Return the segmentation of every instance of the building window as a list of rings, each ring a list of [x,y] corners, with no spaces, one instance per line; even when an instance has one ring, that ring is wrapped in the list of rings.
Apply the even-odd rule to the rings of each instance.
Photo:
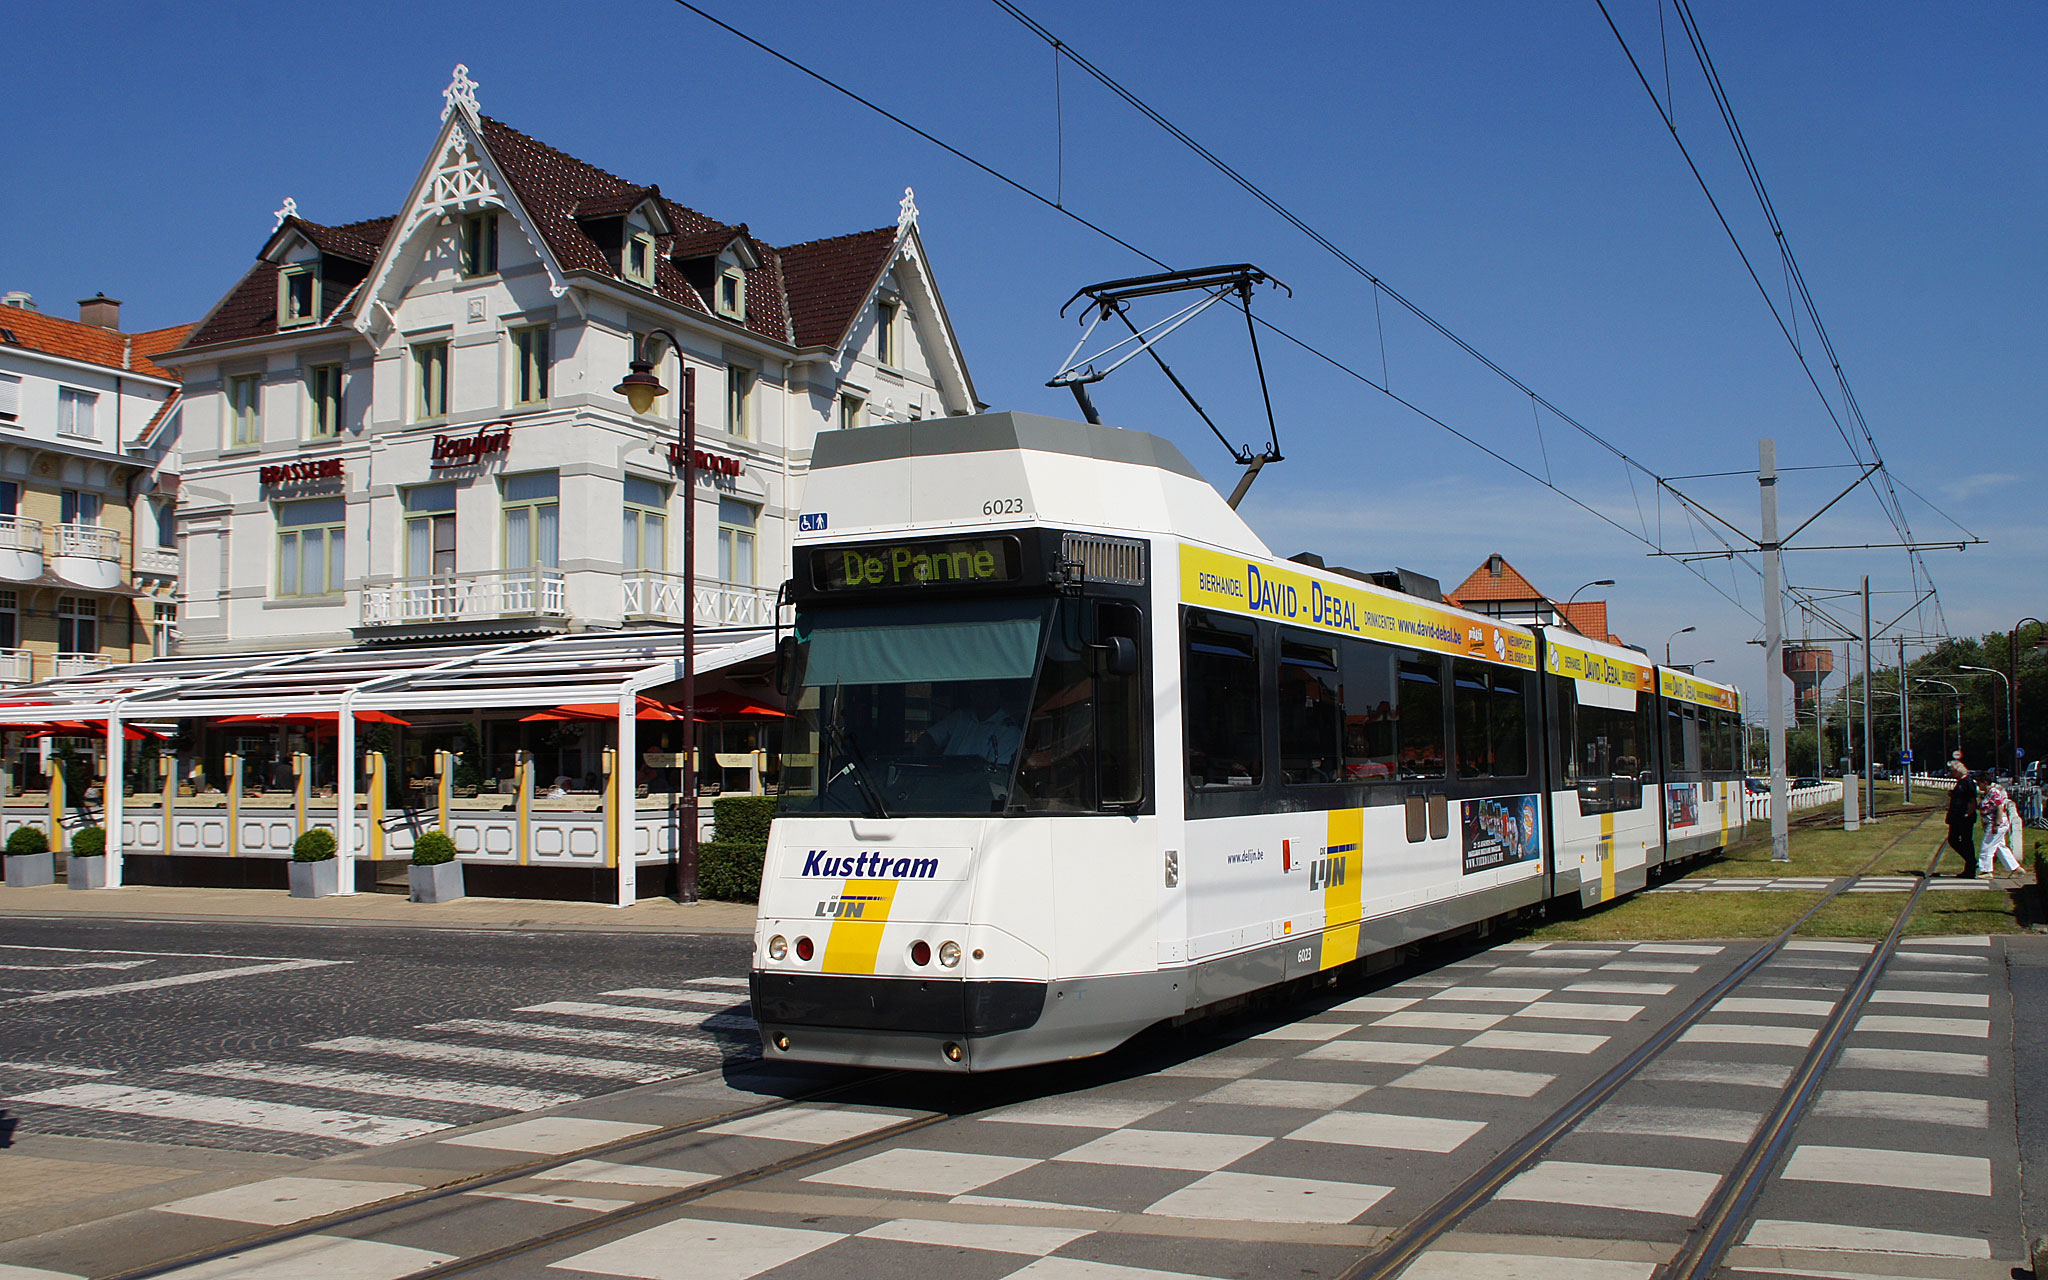
[[[310,403],[309,424],[311,438],[331,438],[339,433],[342,414],[342,365],[334,363],[309,366],[307,376]]]
[[[627,572],[648,571],[660,572],[666,569],[666,514],[669,498],[669,488],[649,480],[630,476],[625,479],[622,540],[622,565]]]
[[[503,503],[504,567],[509,570],[559,567],[559,474],[552,471],[509,476],[503,480]]]
[[[156,538],[158,547],[168,549],[176,549],[176,508],[173,500],[156,500],[153,505],[156,528]]]
[[[756,377],[754,371],[738,366],[728,368],[727,391],[726,428],[733,436],[745,438],[750,434],[750,415],[753,385]]]
[[[722,497],[719,504],[719,573],[721,581],[743,585],[752,585],[756,579],[756,530],[760,508],[751,504]]]
[[[876,337],[876,358],[878,363],[885,366],[896,366],[900,360],[897,338],[897,331],[901,310],[900,301],[884,301],[879,304]]]
[[[10,375],[0,375],[0,423],[15,423],[19,420],[21,379]]]
[[[485,213],[467,216],[461,224],[461,274],[467,277],[477,277],[495,273],[498,268],[498,219],[495,214]]]
[[[623,274],[628,280],[651,288],[655,282],[656,240],[653,235],[643,231],[633,231],[625,242],[623,253]]]
[[[744,272],[736,268],[729,268],[721,273],[717,288],[717,308],[720,315],[737,320],[745,319],[746,291]]]
[[[247,374],[230,377],[227,381],[227,397],[230,426],[229,447],[255,446],[261,439],[261,374]]]
[[[96,394],[68,388],[59,388],[57,429],[60,436],[89,439],[95,436]]]
[[[415,382],[414,421],[428,421],[444,418],[448,411],[447,365],[449,343],[445,340],[416,343],[413,347],[413,355]]]
[[[12,589],[0,591],[0,649],[13,650],[19,648],[20,633],[18,593]]]
[[[319,275],[314,266],[310,264],[284,268],[279,275],[279,328],[300,326],[319,320]]]
[[[104,501],[100,495],[85,491],[66,489],[60,491],[60,523],[88,526],[98,526]]]
[[[523,405],[544,403],[549,398],[550,330],[545,324],[514,329],[512,334],[515,359],[514,402]]]
[[[99,648],[98,629],[98,601],[90,597],[60,596],[58,602],[58,650],[65,654],[96,654]]]
[[[159,601],[153,605],[153,625],[151,635],[152,654],[157,657],[169,656],[176,631],[177,612],[175,603]]]
[[[415,487],[406,491],[403,500],[406,515],[404,523],[406,577],[416,579],[452,575],[456,567],[455,486],[450,483]]]
[[[335,594],[343,589],[344,574],[346,500],[339,497],[275,504],[278,542],[277,595],[281,597],[308,597]]]
[[[12,481],[0,481],[0,518],[11,519],[19,515],[20,485]]]
[[[863,397],[850,393],[841,393],[838,403],[838,426],[842,429],[857,428],[863,424],[865,405]]]

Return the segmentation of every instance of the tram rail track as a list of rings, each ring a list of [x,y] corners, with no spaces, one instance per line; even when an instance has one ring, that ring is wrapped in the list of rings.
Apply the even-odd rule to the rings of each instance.
[[[1339,1280],[1390,1280],[1540,1158],[1552,1145],[1642,1071],[1722,999],[1782,951],[1805,924],[1934,819],[1930,809],[1782,930],[1658,1029],[1610,1069],[1348,1270]],[[838,1102],[910,1073],[880,1070],[773,1101],[733,1108],[570,1152],[539,1158],[270,1230],[254,1232],[167,1260],[102,1276],[99,1280],[154,1280],[188,1268],[376,1220],[417,1213],[465,1196],[581,1161],[649,1153],[712,1128],[805,1105]],[[1923,877],[1896,919],[1883,945],[1873,951],[1738,1164],[1700,1215],[1679,1254],[1658,1273],[1658,1280],[1702,1280],[1718,1265],[1854,1019],[1899,940],[1926,884]],[[940,1109],[907,1116],[903,1121],[719,1176],[415,1272],[402,1280],[446,1277],[527,1256],[774,1176],[823,1164],[957,1117],[953,1110]]]
[[[1398,1229],[1380,1247],[1340,1274],[1339,1280],[1392,1280],[1538,1160],[1559,1140],[1638,1075],[1727,996],[1785,949],[1804,925],[1912,836],[1924,830],[1936,814],[1931,809],[1913,826],[1890,841],[1853,874],[1844,877],[1798,917],[1659,1028],[1621,1060],[1431,1206]],[[1886,939],[1865,961],[1808,1053],[1767,1114],[1768,1119],[1696,1219],[1684,1247],[1657,1275],[1657,1280],[1698,1280],[1711,1274],[1732,1243],[1748,1206],[1753,1203],[1812,1093],[1897,944],[1943,852],[1938,844],[1926,871],[1902,907]]]

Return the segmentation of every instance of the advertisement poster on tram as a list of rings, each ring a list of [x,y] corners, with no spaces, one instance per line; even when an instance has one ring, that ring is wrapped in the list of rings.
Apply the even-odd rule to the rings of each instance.
[[[1526,795],[1462,801],[1463,873],[1468,874],[1516,863],[1537,860],[1541,855],[1541,832],[1537,795]]]
[[[1693,783],[1666,784],[1668,825],[1674,829],[1699,825],[1698,785]]]

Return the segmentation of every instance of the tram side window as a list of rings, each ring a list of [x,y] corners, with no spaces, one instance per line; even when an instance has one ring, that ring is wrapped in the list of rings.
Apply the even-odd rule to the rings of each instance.
[[[1486,664],[1460,659],[1454,662],[1454,716],[1460,777],[1522,777],[1528,773],[1528,720],[1524,701],[1525,677],[1517,672],[1492,668]]]
[[[1439,657],[1419,656],[1403,658],[1399,663],[1399,774],[1404,780],[1445,777],[1446,739],[1443,698],[1444,663]]]
[[[1287,783],[1315,783],[1339,781],[1343,776],[1344,711],[1336,648],[1281,639],[1278,706],[1282,773]]]
[[[1397,753],[1397,730],[1400,724],[1394,650],[1367,642],[1348,642],[1342,647],[1343,747],[1343,780],[1352,782],[1390,780],[1396,777]]]
[[[1263,778],[1263,742],[1259,692],[1259,659],[1255,635],[1190,621],[1186,635],[1184,673],[1189,786],[1199,788],[1259,786]]]
[[[1632,701],[1631,706],[1615,707],[1580,703],[1577,707],[1573,741],[1581,815],[1586,815],[1640,809],[1644,780],[1647,775],[1650,744],[1647,719],[1640,704],[1648,699],[1646,694],[1621,694]]]
[[[1735,729],[1736,718],[1732,713],[1716,709],[1705,711],[1702,732],[1709,742],[1706,752],[1705,768],[1710,772],[1733,773],[1738,769],[1737,739]]]
[[[1700,728],[1697,718],[1697,710],[1692,705],[1673,701],[1667,704],[1666,728],[1667,734],[1667,766],[1674,773],[1698,772],[1701,767],[1700,742]]]

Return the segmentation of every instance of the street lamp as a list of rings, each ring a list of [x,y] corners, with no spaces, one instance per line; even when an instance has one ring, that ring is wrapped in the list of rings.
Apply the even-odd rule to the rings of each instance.
[[[1665,665],[1671,665],[1671,643],[1678,635],[1691,633],[1697,630],[1697,626],[1688,626],[1672,633],[1667,639]]]
[[[2012,710],[2012,683],[2005,673],[1991,668],[1958,664],[1958,671],[1970,671],[1993,675],[1999,678],[2006,688],[2009,715]],[[1999,753],[1995,740],[1994,745],[1994,761]],[[1994,713],[1994,732],[1996,735],[1996,718]]]
[[[2017,735],[2017,699],[2020,688],[2020,676],[2018,664],[2018,635],[2021,628],[2029,622],[2042,627],[2042,620],[2027,616],[2015,624],[2009,635],[2009,650],[2008,715],[2013,751],[2013,776],[2017,781],[2020,770],[2019,760],[2021,755]],[[2048,648],[2048,637],[2037,637],[2036,648]]]
[[[686,903],[698,901],[698,817],[697,750],[695,706],[695,479],[695,370],[682,358],[680,341],[667,328],[656,328],[645,335],[641,349],[630,362],[630,371],[613,390],[627,399],[635,414],[646,414],[667,391],[653,371],[655,339],[664,339],[682,364],[683,396],[677,461],[685,497],[683,562],[684,648],[682,683],[683,794],[685,811],[679,843],[678,899]],[[623,790],[626,796],[634,794],[633,773],[627,772]],[[632,762],[620,760],[617,768],[630,771]]]
[[[1914,677],[1913,683],[1940,685],[1949,690],[1949,695],[1956,699],[1954,707],[1956,738],[1956,750],[1960,753],[1961,743],[1961,726],[1960,705],[1962,698],[1961,690],[1950,682],[1929,678]]]

